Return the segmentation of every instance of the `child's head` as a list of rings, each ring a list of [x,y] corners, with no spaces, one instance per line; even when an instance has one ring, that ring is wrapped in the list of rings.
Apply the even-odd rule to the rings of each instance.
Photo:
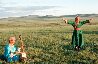
[[[16,39],[14,38],[16,37],[10,37],[9,40],[9,44],[13,44],[12,45],[14,44]]]

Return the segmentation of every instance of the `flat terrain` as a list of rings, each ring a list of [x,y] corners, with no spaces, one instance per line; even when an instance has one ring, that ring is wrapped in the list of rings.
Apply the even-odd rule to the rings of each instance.
[[[85,44],[83,49],[79,51],[80,52],[74,50],[71,45],[71,40],[73,29],[74,28],[70,25],[64,23],[64,21],[62,21],[62,18],[48,18],[30,19],[31,20],[27,19],[6,19],[0,20],[0,50],[0,54],[2,55],[4,51],[4,45],[8,43],[8,38],[11,36],[15,36],[17,40],[16,41],[16,46],[20,46],[20,44],[18,36],[21,35],[22,35],[23,40],[25,45],[25,50],[27,53],[28,61],[27,59],[27,64],[98,64],[98,17],[94,17],[94,19],[90,24],[86,24],[81,27],[83,31],[83,35]],[[83,20],[88,19],[88,17],[83,17],[82,21]],[[67,18],[70,20],[75,20],[72,18]],[[17,62],[17,64],[23,64],[18,62]],[[5,61],[0,61],[0,62],[4,62]]]

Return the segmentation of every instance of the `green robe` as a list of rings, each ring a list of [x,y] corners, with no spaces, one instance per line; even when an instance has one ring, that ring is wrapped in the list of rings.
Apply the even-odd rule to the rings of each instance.
[[[75,49],[75,45],[76,46],[82,47],[84,44],[82,33],[82,30],[76,30],[74,29],[72,37],[72,43],[71,43]],[[83,24],[88,23],[89,23],[89,20],[85,20],[87,21],[80,21],[79,24],[75,25],[75,22],[73,21],[68,21],[67,23],[71,25],[75,28],[76,26],[76,28],[80,28]]]

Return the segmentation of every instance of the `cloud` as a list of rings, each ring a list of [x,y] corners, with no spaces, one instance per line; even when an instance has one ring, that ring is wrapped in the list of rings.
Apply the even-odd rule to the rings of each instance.
[[[0,7],[0,17],[7,17],[12,16],[10,17],[14,16],[18,16],[31,15],[37,13],[37,11],[48,10],[48,9],[52,9],[58,6],[31,6],[29,7]]]
[[[94,12],[95,14],[95,9],[93,12],[93,8],[91,11],[89,8],[81,10],[82,8],[83,7],[79,8],[75,7],[76,8],[69,6],[24,6],[14,7],[10,7],[0,6],[0,15],[1,19],[3,17],[9,17],[20,16],[33,15],[42,15],[40,16],[47,15],[57,15],[55,16],[63,15],[76,14],[86,13],[90,13]],[[97,10],[96,11],[97,13]]]
[[[51,15],[58,16],[63,15],[74,14],[74,9],[64,7],[60,6],[53,8],[49,9],[41,10],[34,11],[36,12],[32,14],[39,15]]]
[[[35,5],[44,6],[55,6],[56,4],[56,6],[60,5],[60,6],[64,4],[64,0],[0,0],[3,4],[3,6],[15,7],[16,6],[37,6]]]
[[[35,10],[39,10],[48,9],[56,7],[57,6],[31,6],[29,7],[2,7],[5,8],[7,10],[20,10],[24,11]]]
[[[2,6],[2,2],[0,0],[0,8]]]

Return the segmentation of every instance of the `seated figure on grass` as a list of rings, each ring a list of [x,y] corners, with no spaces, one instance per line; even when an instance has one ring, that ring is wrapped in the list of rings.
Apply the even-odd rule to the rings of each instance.
[[[26,53],[25,52],[21,52],[20,50],[21,49],[14,46],[16,38],[15,40],[15,37],[10,37],[9,40],[9,44],[6,45],[4,49],[4,59],[8,62],[16,62],[21,60],[21,54],[25,53],[24,54],[26,59]]]

